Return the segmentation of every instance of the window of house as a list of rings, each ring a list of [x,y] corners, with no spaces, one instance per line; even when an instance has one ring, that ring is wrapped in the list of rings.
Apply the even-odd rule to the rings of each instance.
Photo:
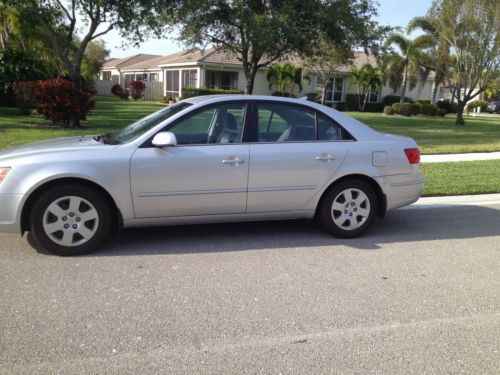
[[[136,73],[135,76],[135,80],[146,81],[147,81],[147,73]]]
[[[111,71],[105,71],[103,72],[102,73],[102,80],[111,80]]]
[[[236,90],[238,87],[238,72],[216,71],[207,71],[206,76],[206,83],[209,88],[213,88],[231,90]]]
[[[342,78],[335,78],[331,81],[331,85],[328,85],[326,92],[326,101],[329,102],[338,102],[342,101],[343,88],[344,84],[344,79]]]
[[[133,74],[125,74],[124,77],[124,88],[128,88],[130,84],[130,82],[134,80],[135,79],[135,75]]]
[[[376,91],[370,91],[369,93],[368,102],[373,103],[378,102],[378,94],[379,94],[378,90],[374,90]]]
[[[197,70],[195,69],[190,69],[188,70],[183,70],[182,73],[182,86],[183,88],[196,87],[197,85]]]
[[[152,81],[159,81],[159,73],[150,73],[149,76],[149,80]]]
[[[180,97],[179,82],[179,70],[167,70],[166,73],[166,95],[171,97],[174,98],[178,98]]]

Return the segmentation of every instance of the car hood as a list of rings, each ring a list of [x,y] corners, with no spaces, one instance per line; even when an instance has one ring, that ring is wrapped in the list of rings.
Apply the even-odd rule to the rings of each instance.
[[[17,157],[21,157],[56,152],[72,151],[86,149],[92,149],[101,148],[105,145],[93,139],[93,136],[81,136],[77,137],[60,138],[44,141],[37,142],[13,148],[0,152],[0,160],[9,159]],[[115,147],[113,146],[106,145],[109,147]]]

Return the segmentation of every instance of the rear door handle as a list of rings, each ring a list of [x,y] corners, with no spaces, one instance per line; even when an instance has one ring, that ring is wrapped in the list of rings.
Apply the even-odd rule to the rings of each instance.
[[[326,153],[316,157],[316,160],[321,161],[331,161],[335,160],[335,157],[334,157],[328,153],[327,155]]]
[[[231,158],[222,160],[223,165],[224,164],[231,165],[237,165],[245,163],[245,161],[238,158],[237,157],[233,158],[229,157]]]

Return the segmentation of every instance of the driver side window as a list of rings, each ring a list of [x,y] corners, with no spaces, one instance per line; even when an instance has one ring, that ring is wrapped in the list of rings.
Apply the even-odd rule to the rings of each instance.
[[[195,114],[181,120],[168,130],[175,134],[178,145],[195,144],[212,144],[241,143],[244,125],[246,106],[244,103],[232,103],[203,109]]]

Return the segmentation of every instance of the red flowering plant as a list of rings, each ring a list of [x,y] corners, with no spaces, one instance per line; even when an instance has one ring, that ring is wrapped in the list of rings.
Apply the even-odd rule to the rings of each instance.
[[[117,96],[121,99],[126,100],[128,100],[129,94],[128,88],[124,90],[121,85],[117,83],[118,84],[113,85],[111,89],[111,93],[116,96]]]
[[[135,80],[130,82],[129,88],[133,99],[137,100],[143,97],[144,91],[146,87],[145,83],[143,81],[139,80]]]
[[[36,109],[38,113],[54,123],[61,122],[68,126],[71,118],[76,117],[80,120],[84,120],[91,110],[95,107],[95,102],[90,98],[97,92],[82,85],[82,89],[78,91],[74,89],[70,80],[64,77],[61,77],[56,79],[41,81],[17,83],[14,87],[16,97],[20,97],[23,101],[31,103]]]

